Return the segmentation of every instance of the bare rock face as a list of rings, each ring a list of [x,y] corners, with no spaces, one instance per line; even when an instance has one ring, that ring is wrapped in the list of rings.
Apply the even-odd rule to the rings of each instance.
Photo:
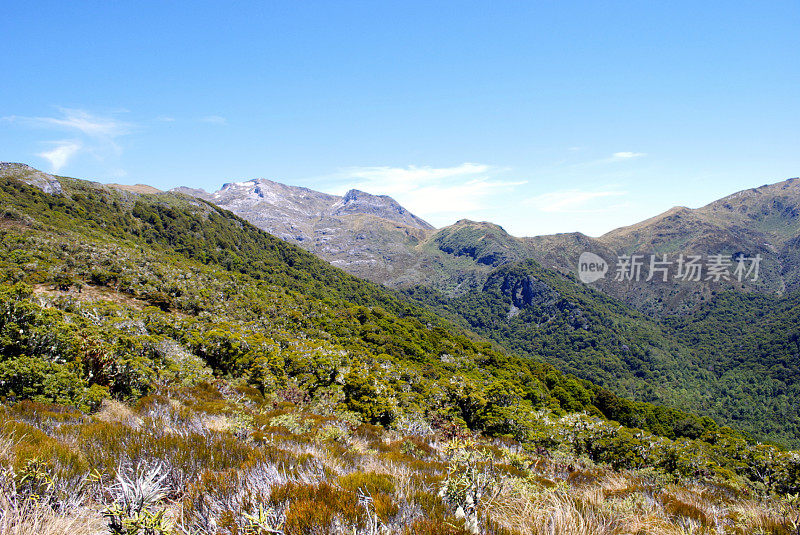
[[[415,272],[414,266],[420,259],[415,247],[426,237],[432,226],[406,209],[390,197],[352,190],[343,196],[333,195],[301,187],[287,185],[265,179],[257,179],[240,182],[225,183],[219,191],[211,193],[188,187],[174,188],[172,192],[186,194],[206,200],[232,212],[269,233],[307,249],[335,265],[357,276],[390,285],[418,282],[418,277],[408,275]]]
[[[195,188],[181,186],[169,190],[174,193],[178,193],[190,196],[199,198],[205,200],[209,200],[210,194],[201,188]]]
[[[0,177],[7,178],[13,178],[29,185],[36,187],[44,192],[48,194],[59,195],[63,194],[61,185],[57,178],[52,175],[43,172],[21,163],[0,162]]]
[[[434,227],[415,215],[409,212],[392,198],[385,195],[374,195],[355,189],[351,189],[337,202],[331,208],[331,216],[358,214],[370,214],[414,228],[426,230],[432,230]]]
[[[256,179],[224,184],[221,189],[213,193],[208,193],[203,190],[185,187],[175,188],[172,192],[183,193],[204,199],[232,211],[266,231],[286,239],[301,241],[313,238],[315,225],[321,220],[329,218],[339,219],[345,216],[370,215],[411,228],[426,230],[434,229],[431,225],[407,210],[390,197],[383,195],[374,195],[357,190],[351,190],[342,197],[324,193],[301,187],[291,186],[265,179]]]

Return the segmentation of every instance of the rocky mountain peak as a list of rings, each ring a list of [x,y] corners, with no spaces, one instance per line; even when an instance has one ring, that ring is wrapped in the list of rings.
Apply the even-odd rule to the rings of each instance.
[[[375,195],[356,189],[351,189],[337,202],[331,208],[331,215],[336,216],[362,214],[373,215],[411,227],[428,230],[435,228],[429,224],[408,211],[391,197],[384,195]]]
[[[201,188],[193,188],[182,186],[174,188],[169,191],[173,193],[178,193],[199,198],[201,199],[208,200],[211,198],[210,194]]]

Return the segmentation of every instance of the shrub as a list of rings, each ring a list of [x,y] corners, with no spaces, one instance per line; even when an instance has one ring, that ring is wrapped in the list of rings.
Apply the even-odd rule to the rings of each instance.
[[[5,421],[0,429],[5,437],[12,437],[16,443],[13,453],[13,467],[17,470],[23,470],[31,460],[36,460],[45,469],[57,476],[65,478],[78,476],[84,474],[88,468],[87,464],[82,456],[58,440],[50,436],[33,426],[22,422],[14,421]]]
[[[0,362],[0,398],[10,398],[29,399],[40,402],[66,405],[81,404],[90,409],[89,403],[81,403],[86,386],[83,380],[65,365],[53,363],[41,358],[24,356],[19,358]],[[93,391],[92,402],[97,401]]]
[[[288,503],[288,508],[284,530],[286,535],[295,535],[329,533],[336,518],[347,526],[362,528],[366,525],[366,511],[359,503],[358,497],[355,492],[338,489],[326,483],[321,483],[317,485],[290,482],[273,488],[269,500],[270,506],[279,506]]]
[[[394,479],[390,475],[371,472],[352,472],[338,478],[339,485],[346,490],[353,491],[362,490],[372,495],[379,494],[385,494],[390,495],[394,493],[395,489]]]

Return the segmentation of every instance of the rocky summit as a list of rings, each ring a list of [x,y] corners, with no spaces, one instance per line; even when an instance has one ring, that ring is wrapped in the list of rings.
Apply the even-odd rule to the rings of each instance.
[[[383,283],[406,284],[418,282],[414,267],[421,259],[415,248],[433,229],[432,225],[413,214],[387,195],[374,195],[354,189],[341,196],[316,191],[303,187],[291,186],[265,179],[255,179],[246,181],[227,183],[218,191],[211,193],[196,188],[180,187],[171,191],[201,198],[233,212],[258,227],[286,241],[297,244],[327,260],[334,265],[359,276]]]

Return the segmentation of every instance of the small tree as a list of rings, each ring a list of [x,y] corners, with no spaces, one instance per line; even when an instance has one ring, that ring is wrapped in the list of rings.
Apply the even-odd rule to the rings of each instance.
[[[454,439],[445,446],[444,452],[448,460],[448,473],[443,483],[439,494],[442,499],[455,510],[456,517],[464,519],[466,529],[475,534],[479,534],[479,515],[481,507],[489,503],[495,499],[502,489],[497,470],[494,465],[492,456],[482,449],[474,439]]]

